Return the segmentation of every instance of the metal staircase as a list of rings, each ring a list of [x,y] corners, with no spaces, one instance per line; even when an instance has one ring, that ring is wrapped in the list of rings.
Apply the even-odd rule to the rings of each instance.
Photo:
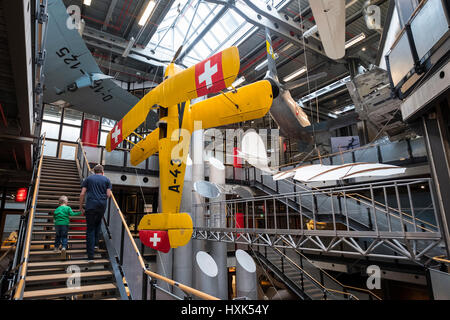
[[[305,294],[312,300],[380,300],[382,299],[369,290],[343,284],[324,270],[318,267],[311,261],[298,251],[290,249],[281,249],[274,247],[257,247],[257,250],[250,249],[249,253],[255,257],[255,260],[266,267],[270,266],[269,269],[280,277],[283,283],[291,283],[290,290],[293,283],[296,287],[294,292],[300,291]],[[274,267],[278,270],[273,271]]]
[[[53,211],[58,207],[58,199],[61,195],[65,195],[70,199],[68,204],[75,211],[79,210],[80,179],[76,162],[49,157],[43,157],[38,176],[36,187],[37,189],[35,201],[34,213],[31,217],[28,256],[24,260],[27,264],[23,279],[24,283],[16,289],[15,299],[69,299],[73,300],[94,299],[116,299],[120,297],[116,282],[109,258],[106,250],[99,249],[96,253],[94,263],[88,263],[86,252],[86,221],[84,216],[76,216],[70,217],[71,222],[69,227],[68,240],[68,247],[65,254],[54,251],[55,230],[53,220]]]

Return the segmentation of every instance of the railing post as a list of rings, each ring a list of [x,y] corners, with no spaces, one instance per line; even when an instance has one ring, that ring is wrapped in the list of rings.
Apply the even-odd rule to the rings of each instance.
[[[373,186],[374,185],[370,184],[370,190],[372,206],[374,215],[375,230],[377,234],[378,236],[379,234],[378,225],[377,221],[376,212],[375,200],[374,197]]]
[[[344,209],[346,217],[347,231],[350,231],[349,224],[348,209],[346,197],[346,191],[343,192],[344,198],[343,197],[344,203]]]
[[[267,203],[265,198],[264,201],[264,213],[265,225],[265,229],[267,229],[267,214],[268,216]]]
[[[150,299],[152,300],[156,300],[156,280],[152,279],[150,282],[151,289],[150,292]]]
[[[120,248],[119,257],[120,263],[122,266],[123,262],[123,257],[124,241],[124,237],[125,229],[123,223],[121,225],[121,235]]]
[[[301,273],[300,283],[301,281],[301,287],[304,292],[304,278],[303,271]],[[299,255],[300,259],[300,266],[302,270],[303,270],[303,260],[301,255]]]
[[[108,198],[108,203],[107,218],[107,225],[109,228],[110,224],[110,220],[111,206],[111,198]]]
[[[277,214],[276,205],[276,201],[274,197],[273,200],[273,207],[274,213],[273,211],[274,219],[274,229],[277,229],[277,223],[276,218]]]
[[[416,220],[415,216],[415,212],[413,203],[411,193],[410,186],[411,185],[407,184],[407,188],[409,201],[410,203],[411,211],[413,222],[414,228],[414,232],[417,232]]]
[[[390,217],[388,201],[386,188],[387,187],[383,186],[384,197],[385,201],[386,213],[386,217],[388,225],[389,232],[392,232],[391,220]]]
[[[403,220],[403,216],[402,212],[400,198],[397,183],[397,181],[394,182],[396,195],[398,208],[401,224],[401,231],[404,233],[408,231],[406,230],[405,229],[405,225]]]
[[[286,196],[286,221],[287,221],[286,225],[286,229],[288,230],[290,229],[289,216],[289,212],[287,202],[288,204],[288,199]]]
[[[147,300],[148,282],[148,275],[143,270],[142,285],[142,300]],[[147,268],[147,265],[146,266]]]

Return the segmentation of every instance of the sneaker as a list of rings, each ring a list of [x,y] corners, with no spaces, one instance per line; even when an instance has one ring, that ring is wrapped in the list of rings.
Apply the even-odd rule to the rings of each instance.
[[[99,248],[100,247],[96,246],[94,248],[95,252],[98,252]]]
[[[61,258],[65,260],[66,258],[66,249],[64,246],[61,250]]]
[[[53,251],[56,253],[60,252],[59,251],[58,247],[55,247]]]
[[[87,262],[89,263],[87,264],[93,264],[94,262],[94,260],[93,259],[89,259]]]

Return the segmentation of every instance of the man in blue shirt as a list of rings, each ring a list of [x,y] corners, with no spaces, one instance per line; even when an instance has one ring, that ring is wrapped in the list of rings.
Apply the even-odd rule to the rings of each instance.
[[[101,222],[107,206],[107,200],[111,195],[112,186],[110,181],[104,174],[103,166],[97,164],[93,170],[95,175],[91,175],[84,180],[82,184],[82,188],[80,196],[80,208],[82,212],[86,217],[87,230],[86,231],[86,243],[88,259],[88,263],[93,263],[95,247],[98,246]],[[86,205],[84,209],[83,207],[85,196],[86,196]]]

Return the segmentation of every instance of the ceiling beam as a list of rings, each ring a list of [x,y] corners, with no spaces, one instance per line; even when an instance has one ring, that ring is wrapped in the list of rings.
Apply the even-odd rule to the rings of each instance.
[[[102,29],[104,31],[106,31],[109,24],[111,20],[113,12],[115,8],[118,1],[119,0],[111,0],[111,2],[109,6],[108,11],[103,24]]]
[[[219,19],[221,19],[228,9],[228,5],[226,6],[224,5],[221,9],[214,17],[209,23],[209,24],[205,26],[201,33],[194,39],[191,42],[191,43],[188,48],[185,49],[180,55],[177,60],[178,63],[182,62],[182,61],[191,51],[194,47],[210,30]]]

